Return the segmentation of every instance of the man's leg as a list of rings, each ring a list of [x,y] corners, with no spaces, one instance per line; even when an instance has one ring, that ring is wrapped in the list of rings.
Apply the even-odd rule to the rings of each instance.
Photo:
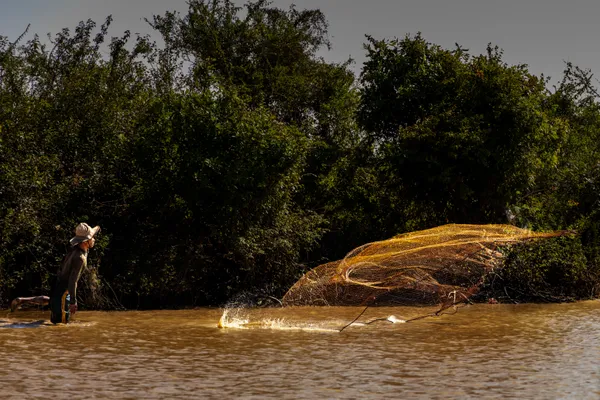
[[[11,303],[11,312],[14,312],[17,308],[23,304],[30,305],[38,305],[43,306],[49,304],[49,296],[36,296],[34,297],[19,297],[14,299]]]
[[[67,289],[64,292],[57,295],[53,295],[50,299],[51,321],[53,324],[60,323],[68,323],[70,315],[69,309],[70,299],[70,295]]]

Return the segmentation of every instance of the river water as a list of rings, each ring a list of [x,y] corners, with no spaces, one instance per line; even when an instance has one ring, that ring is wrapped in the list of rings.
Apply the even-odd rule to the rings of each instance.
[[[52,326],[48,321],[48,313],[39,311],[0,312],[0,399],[66,398],[73,399],[202,399],[206,398],[289,399],[467,399],[600,399],[600,300],[570,304],[548,305],[473,305],[459,309],[456,313],[405,323],[391,323],[384,319],[391,315],[406,319],[425,313],[425,309],[369,308],[354,325],[338,332],[364,309],[347,307],[232,310],[223,321],[228,328],[218,329],[218,325],[223,309],[201,309],[174,311],[116,312],[78,312],[72,324]]]

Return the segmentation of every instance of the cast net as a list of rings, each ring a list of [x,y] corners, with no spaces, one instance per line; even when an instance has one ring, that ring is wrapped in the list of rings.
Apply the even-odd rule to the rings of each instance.
[[[486,276],[502,263],[503,255],[499,250],[500,246],[542,238],[561,236],[566,232],[538,233],[508,225],[478,225],[450,224],[426,230],[402,234],[387,240],[371,243],[358,247],[341,260],[321,265],[307,272],[285,295],[282,301],[284,306],[314,305],[347,306],[439,306],[440,311],[466,301],[478,292]]]

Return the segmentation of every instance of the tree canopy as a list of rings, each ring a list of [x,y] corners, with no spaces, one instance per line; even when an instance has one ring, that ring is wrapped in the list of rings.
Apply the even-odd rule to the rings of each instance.
[[[279,9],[262,0],[238,7],[229,0],[190,0],[187,13],[166,12],[147,19],[154,35],[132,37],[131,32],[110,36],[111,16],[99,28],[94,21],[83,21],[46,39],[0,38],[0,299],[47,292],[75,225],[82,220],[103,226],[80,299],[85,307],[157,307],[219,304],[241,291],[279,297],[308,267],[340,257],[360,244],[446,223],[508,223],[542,230],[579,229],[588,268],[598,268],[600,254],[600,109],[592,72],[567,63],[563,79],[551,89],[547,78],[533,74],[526,65],[507,65],[499,48],[490,45],[484,55],[472,55],[459,45],[449,50],[428,42],[421,34],[397,39],[366,38],[366,59],[359,77],[354,76],[348,63],[330,63],[317,55],[331,46],[326,18],[320,10]],[[99,288],[105,296],[96,296],[91,292]]]

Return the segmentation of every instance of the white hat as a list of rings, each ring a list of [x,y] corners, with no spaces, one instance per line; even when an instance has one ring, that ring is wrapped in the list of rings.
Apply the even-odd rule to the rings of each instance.
[[[77,235],[70,240],[70,244],[73,246],[91,239],[100,229],[99,225],[93,228],[92,228],[86,223],[79,223],[75,229],[75,235]]]

